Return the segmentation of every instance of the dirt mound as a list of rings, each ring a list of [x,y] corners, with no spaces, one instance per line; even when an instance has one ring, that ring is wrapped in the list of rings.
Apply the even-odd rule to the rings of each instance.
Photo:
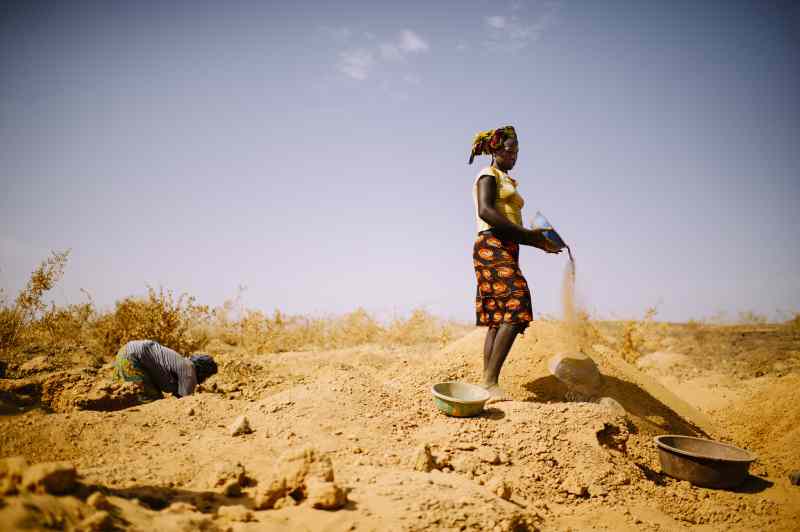
[[[431,383],[452,379],[476,382],[480,375],[482,330],[443,349],[364,347],[355,349],[260,356],[232,349],[219,355],[221,371],[195,395],[182,399],[171,398],[117,411],[76,410],[75,401],[64,399],[64,410],[52,413],[36,409],[0,418],[0,455],[23,455],[31,462],[71,461],[78,469],[85,491],[64,495],[26,493],[6,496],[2,511],[12,508],[38,522],[80,523],[90,517],[102,523],[105,511],[119,528],[174,530],[214,529],[325,530],[588,530],[794,530],[800,525],[800,489],[757,471],[735,492],[697,488],[662,475],[651,435],[666,432],[698,433],[705,429],[690,418],[704,415],[639,369],[619,359],[614,344],[601,328],[585,327],[579,335],[604,376],[603,392],[624,407],[577,400],[546,370],[550,355],[565,350],[562,333],[557,322],[536,322],[514,348],[500,380],[515,400],[492,403],[480,417],[450,418],[435,409],[430,392]],[[51,374],[49,397],[88,396],[91,392],[74,373]],[[735,444],[739,438],[734,414],[713,417]],[[233,436],[230,425],[243,415],[252,430]],[[750,397],[753,417],[759,400],[774,406],[754,388]],[[772,422],[788,435],[791,428],[775,413]],[[791,400],[794,381],[787,381],[781,391]],[[102,493],[108,506],[91,499],[92,491]],[[790,450],[792,435],[779,448]],[[768,429],[766,420],[752,431]]]
[[[75,371],[67,371],[54,373],[41,380],[41,400],[44,405],[55,412],[68,412],[74,410],[87,410],[110,411],[123,409],[136,405],[138,401],[138,391],[134,383],[111,382],[106,375],[91,369]]]
[[[647,375],[622,359],[611,342],[588,322],[568,324],[555,321],[539,321],[533,323],[526,334],[517,340],[501,374],[501,386],[516,400],[540,402],[564,402],[571,398],[570,389],[550,373],[548,362],[554,354],[566,351],[576,345],[582,346],[581,350],[593,359],[603,375],[603,385],[595,395],[611,397],[624,407],[638,428],[650,434],[669,432],[691,435],[713,434],[716,429],[710,418]],[[483,335],[486,331],[478,330],[449,346],[443,351],[441,363],[446,365],[453,377],[465,378],[474,382],[479,381]]]
[[[735,407],[722,409],[715,414],[727,432],[737,434],[736,443],[755,452],[762,463],[778,476],[786,477],[790,471],[800,469],[800,393],[800,375],[793,374],[780,377],[770,377],[765,386],[744,394],[743,398],[735,403]],[[776,402],[780,404],[779,408],[768,408],[764,406]]]

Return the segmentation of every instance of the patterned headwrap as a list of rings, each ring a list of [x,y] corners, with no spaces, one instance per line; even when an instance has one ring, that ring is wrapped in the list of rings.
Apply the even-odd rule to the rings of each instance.
[[[476,155],[493,154],[500,150],[507,139],[518,139],[514,127],[510,125],[491,130],[482,131],[475,135],[469,160],[469,164],[472,164],[473,160]]]

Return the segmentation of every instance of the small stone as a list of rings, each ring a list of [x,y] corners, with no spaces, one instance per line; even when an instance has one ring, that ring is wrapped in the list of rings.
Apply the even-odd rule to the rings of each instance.
[[[98,491],[93,493],[88,497],[86,501],[88,505],[96,509],[101,510],[109,510],[111,507],[111,505],[107,498],[103,493]]]
[[[292,497],[287,495],[287,496],[281,498],[276,501],[274,505],[274,509],[278,509],[295,506],[299,503]]]
[[[113,524],[112,516],[106,511],[99,511],[84,519],[80,524],[80,530],[99,532],[109,530]]]
[[[21,486],[29,492],[54,494],[59,495],[73,492],[77,487],[77,471],[73,465],[65,462],[48,462],[33,465],[26,470],[23,476]]]
[[[224,519],[235,522],[248,522],[253,520],[253,516],[252,512],[242,505],[234,505],[230,506],[220,506],[217,511],[217,516]]]
[[[591,484],[588,488],[588,493],[590,497],[604,496],[608,494],[608,490],[604,486],[597,484]]]
[[[168,513],[181,514],[185,513],[189,513],[197,511],[195,507],[191,504],[186,502],[174,502],[162,511]]]
[[[52,369],[52,365],[47,356],[45,355],[41,355],[31,359],[18,367],[20,373],[28,374],[46,371]]]
[[[573,475],[563,481],[560,487],[561,491],[572,494],[579,497],[584,497],[587,493],[587,486],[580,481]]]
[[[494,477],[486,483],[486,488],[492,493],[505,500],[509,500],[511,496],[512,491],[510,485],[504,480],[498,477]]]
[[[500,464],[500,458],[497,452],[493,449],[489,447],[482,447],[478,449],[476,454],[480,460],[491,465],[496,465]]]
[[[287,491],[285,480],[282,478],[275,478],[266,482],[260,482],[254,500],[254,508],[257,510],[265,510],[275,508],[277,502],[286,495]]]
[[[800,486],[800,470],[795,470],[797,471],[792,471],[788,476],[791,484],[793,485]]]
[[[315,478],[307,479],[306,486],[307,498],[312,507],[327,510],[335,510],[344,506],[347,502],[347,494],[336,483],[323,481]]]
[[[236,479],[231,479],[226,481],[222,488],[223,494],[228,497],[237,497],[241,496],[242,492],[240,483]]]
[[[414,460],[414,469],[418,471],[429,472],[435,469],[435,463],[429,444],[425,444],[417,450]]]
[[[28,461],[23,457],[19,456],[15,456],[0,460],[0,496],[7,495],[11,495],[17,493],[19,485],[25,472],[28,467]]]
[[[194,416],[195,414],[195,409],[192,407],[190,407],[187,412],[187,416]]]
[[[218,465],[212,476],[211,485],[215,487],[227,486],[232,480],[240,486],[247,486],[248,480],[244,466],[240,462],[234,463],[223,463]]]
[[[475,471],[476,465],[475,461],[468,456],[463,454],[460,454],[453,458],[450,462],[451,467],[457,472],[466,473],[471,473]]]
[[[245,434],[249,434],[253,432],[248,420],[243,414],[235,419],[229,430],[231,436],[236,436]]]
[[[597,403],[605,407],[610,410],[615,414],[620,415],[624,415],[627,413],[625,409],[619,402],[614,399],[610,397],[602,397]]]

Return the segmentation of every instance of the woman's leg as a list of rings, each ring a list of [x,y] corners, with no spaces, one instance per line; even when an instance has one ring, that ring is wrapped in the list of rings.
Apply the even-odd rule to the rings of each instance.
[[[485,338],[483,353],[483,372],[484,380],[485,382],[491,358],[496,335],[498,330],[497,328],[489,327]]]
[[[494,338],[491,353],[484,369],[484,387],[496,398],[501,398],[506,396],[500,388],[498,384],[500,371],[515,340],[522,327],[518,325],[510,324],[503,324],[498,328]],[[486,360],[486,352],[484,352],[484,360]]]

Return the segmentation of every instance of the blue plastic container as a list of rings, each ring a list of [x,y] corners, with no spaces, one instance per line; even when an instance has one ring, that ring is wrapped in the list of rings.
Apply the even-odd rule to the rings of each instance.
[[[560,236],[547,219],[539,210],[537,212],[532,222],[531,226],[532,230],[543,229],[542,235],[552,244],[554,251],[563,249],[567,246]]]

